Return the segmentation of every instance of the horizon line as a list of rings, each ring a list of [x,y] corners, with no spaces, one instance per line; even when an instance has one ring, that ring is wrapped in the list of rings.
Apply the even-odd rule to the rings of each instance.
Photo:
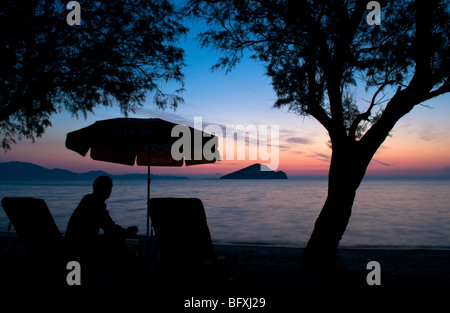
[[[405,178],[414,179],[433,178],[450,179],[450,175],[444,171],[442,174],[433,174],[427,173],[419,174],[415,173],[407,174],[394,174],[378,173],[380,174],[373,173],[365,175],[363,179],[367,178],[371,179],[376,178]],[[131,172],[125,173],[113,173],[103,170],[91,170],[80,172],[64,168],[56,168],[58,167],[50,168],[32,162],[16,161],[7,161],[5,162],[0,162],[0,164],[13,163],[19,163],[30,164],[44,168],[48,170],[63,170],[78,174],[83,174],[95,172],[103,172],[109,175],[118,177],[122,176],[137,175],[147,176],[146,173]],[[167,173],[150,173],[154,176],[179,177],[184,177],[192,179],[219,179],[223,176],[230,173],[216,173],[212,174],[191,174],[181,173],[177,174]],[[319,178],[323,179],[328,178],[328,174],[294,174],[290,175],[284,170],[289,179]],[[230,172],[231,174],[244,168],[239,168]],[[280,169],[272,170],[275,172]]]

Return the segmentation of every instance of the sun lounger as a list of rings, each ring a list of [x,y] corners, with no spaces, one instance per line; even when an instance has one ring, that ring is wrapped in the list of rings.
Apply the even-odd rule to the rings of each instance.
[[[198,198],[151,198],[149,212],[159,249],[165,259],[183,259],[189,262],[202,262],[215,260],[217,256],[215,254],[207,222],[203,204]]]
[[[63,255],[63,247],[64,239],[53,218],[44,200],[35,198],[25,197],[8,197],[1,200],[2,206],[21,241],[22,241],[30,256],[35,257],[55,257]]]
[[[194,268],[201,269],[202,275],[217,277],[220,276],[225,279],[229,279],[234,277],[237,265],[237,255],[217,255],[213,246],[205,212],[203,204],[201,200],[196,198],[151,198],[149,205],[149,213],[152,223],[152,230],[154,230],[158,249],[161,252],[163,264],[168,264],[187,265],[187,268],[182,266],[176,269],[186,269],[191,270]],[[169,269],[173,272],[173,268]]]

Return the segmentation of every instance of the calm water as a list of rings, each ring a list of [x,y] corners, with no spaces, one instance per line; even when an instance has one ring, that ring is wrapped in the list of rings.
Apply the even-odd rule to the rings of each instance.
[[[152,180],[151,196],[156,197],[199,197],[204,203],[213,241],[217,243],[237,243],[262,244],[303,247],[308,239],[326,196],[326,179],[294,179],[274,181],[266,180],[251,181],[245,180]],[[370,246],[393,247],[450,248],[450,179],[365,179],[358,192],[349,225],[340,246]],[[64,232],[71,213],[85,194],[91,192],[91,181],[57,182],[46,181],[44,182],[32,182],[0,183],[0,198],[8,196],[29,196],[43,198],[47,203],[60,230]],[[144,234],[146,230],[146,180],[116,180],[112,196],[107,202],[110,213],[116,222],[124,226],[137,225]],[[6,231],[9,220],[2,209],[0,212],[0,231]]]

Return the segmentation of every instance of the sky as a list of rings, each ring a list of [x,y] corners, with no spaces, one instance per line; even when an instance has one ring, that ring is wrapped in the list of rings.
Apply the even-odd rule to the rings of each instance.
[[[181,45],[185,50],[186,57],[184,102],[175,111],[171,109],[161,110],[156,108],[150,96],[143,106],[128,116],[142,118],[157,117],[174,122],[194,126],[194,118],[201,118],[203,127],[207,125],[229,126],[231,130],[238,125],[262,127],[277,126],[279,130],[279,155],[277,165],[273,170],[283,170],[289,177],[302,176],[327,176],[331,152],[327,144],[328,138],[326,130],[311,117],[300,116],[283,109],[273,109],[276,96],[270,84],[270,79],[264,75],[264,65],[245,58],[232,72],[225,74],[221,69],[213,72],[210,69],[219,58],[219,54],[206,48],[201,48],[199,42],[194,39],[197,28],[195,24],[186,25],[192,29],[186,39],[182,40]],[[450,176],[450,93],[425,102],[425,106],[418,106],[399,122],[376,154],[366,174],[370,176]],[[52,127],[48,128],[44,134],[33,143],[29,140],[22,140],[8,152],[0,152],[0,162],[16,161],[31,162],[47,168],[60,168],[78,172],[102,170],[112,174],[131,173],[146,173],[147,169],[143,167],[122,165],[91,160],[90,156],[83,157],[65,147],[65,139],[67,133],[89,125],[98,120],[121,117],[120,109],[114,108],[98,108],[86,118],[73,118],[68,112],[62,112],[52,117]],[[218,177],[257,162],[268,163],[264,161],[251,159],[247,156],[245,160],[226,159],[222,153],[222,160],[213,164],[177,168],[155,167],[151,169],[153,174],[183,175],[193,177]],[[370,96],[365,94],[363,88],[358,88],[356,95],[357,102],[363,106]]]

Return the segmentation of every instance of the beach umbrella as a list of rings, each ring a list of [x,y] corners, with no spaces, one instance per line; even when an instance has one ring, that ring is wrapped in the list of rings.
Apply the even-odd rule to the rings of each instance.
[[[138,118],[117,118],[98,121],[91,125],[67,134],[65,146],[85,157],[89,150],[91,158],[96,160],[129,165],[147,166],[147,236],[149,232],[149,213],[150,185],[151,181],[150,172],[151,166],[181,167],[185,164],[187,166],[199,164],[214,163],[219,157],[217,148],[218,140],[217,136],[212,135],[191,127],[174,123],[157,118],[142,119]]]

